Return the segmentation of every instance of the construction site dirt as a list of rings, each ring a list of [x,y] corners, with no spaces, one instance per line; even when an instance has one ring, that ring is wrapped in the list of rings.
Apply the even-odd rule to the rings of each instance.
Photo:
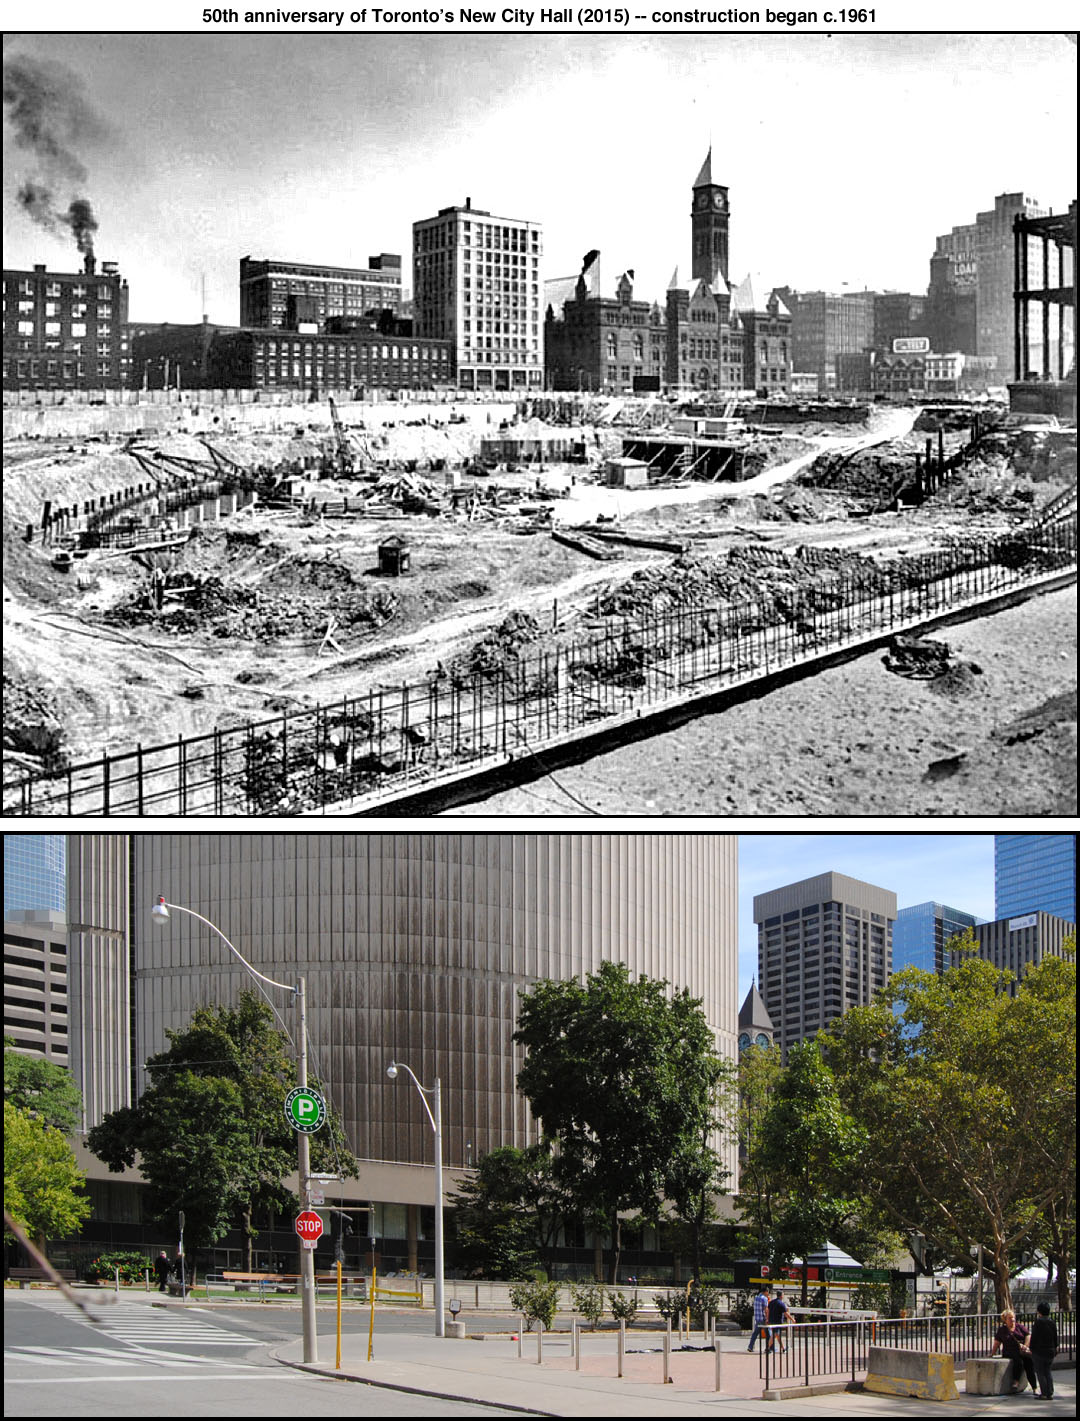
[[[882,568],[954,545],[1022,530],[1075,486],[1075,434],[985,417],[974,442],[970,426],[940,430],[916,407],[868,409],[862,424],[785,426],[782,439],[741,431],[741,479],[654,478],[643,488],[607,487],[606,467],[638,420],[658,428],[656,406],[566,400],[559,424],[545,424],[530,405],[349,406],[337,428],[325,403],[281,410],[277,428],[244,427],[223,411],[177,409],[174,426],[134,436],[111,433],[106,411],[94,436],[27,438],[5,410],[5,786],[106,755],[218,731],[408,683],[502,675],[517,660],[665,607],[727,605],[753,598],[789,618],[802,597],[827,597],[831,584],[878,586]],[[603,806],[603,813],[927,813],[853,783],[841,810],[824,785],[798,806],[764,807],[748,787],[742,804],[727,783],[715,803]],[[1072,784],[1059,711],[1076,692],[1073,660],[1045,647],[1036,682],[1054,702],[1063,783]],[[968,694],[955,661],[912,692],[981,712],[997,723],[986,678]],[[1040,807],[1022,810],[978,797],[995,786],[960,774],[951,788],[972,784],[953,813],[1063,813],[1061,789],[1047,784]],[[493,800],[491,813],[572,813],[534,799],[512,810]],[[483,452],[494,438],[529,455],[496,462]],[[557,433],[566,459],[544,457],[545,440]],[[835,738],[822,722],[819,753]],[[911,762],[916,781],[928,767]]]

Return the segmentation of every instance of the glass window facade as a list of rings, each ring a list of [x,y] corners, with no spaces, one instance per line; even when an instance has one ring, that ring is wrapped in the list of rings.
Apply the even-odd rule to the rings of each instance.
[[[1076,843],[1074,835],[1034,834],[995,834],[995,916],[1001,919],[1041,910],[1072,923],[1076,923]]]
[[[927,902],[898,910],[893,930],[893,973],[908,967],[916,967],[927,972],[941,972],[944,966],[944,945],[951,937],[979,924],[985,920],[971,914],[936,902]]]
[[[5,918],[11,911],[50,909],[66,913],[66,836],[61,834],[4,834],[4,902]]]

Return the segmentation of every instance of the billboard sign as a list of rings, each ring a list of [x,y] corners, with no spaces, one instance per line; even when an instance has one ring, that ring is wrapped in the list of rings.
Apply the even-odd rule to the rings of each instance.
[[[892,345],[893,354],[925,354],[930,352],[930,339],[925,337],[908,337],[906,338],[894,338]]]

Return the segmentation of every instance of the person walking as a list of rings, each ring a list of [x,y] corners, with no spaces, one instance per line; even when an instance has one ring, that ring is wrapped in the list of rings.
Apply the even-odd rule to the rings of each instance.
[[[155,1261],[153,1267],[159,1283],[158,1291],[167,1292],[167,1283],[171,1268],[166,1252],[162,1250]]]
[[[759,1336],[767,1340],[769,1336],[769,1330],[767,1323],[771,1289],[768,1284],[763,1284],[759,1292],[753,1300],[754,1323],[747,1351],[752,1352]]]
[[[1004,1356],[1012,1361],[1012,1392],[1022,1391],[1021,1375],[1025,1373],[1034,1393],[1036,1389],[1036,1377],[1028,1342],[1030,1333],[1026,1326],[1017,1322],[1015,1311],[1010,1308],[1001,1313],[1001,1324],[996,1333],[990,1356],[995,1356],[1000,1348]]]
[[[1032,1362],[1039,1384],[1039,1394],[1042,1399],[1051,1399],[1054,1394],[1052,1363],[1058,1349],[1058,1334],[1056,1324],[1050,1316],[1049,1303],[1041,1302],[1037,1306],[1037,1316],[1031,1330],[1029,1344]]]
[[[766,1350],[772,1350],[778,1342],[780,1352],[786,1351],[785,1335],[782,1329],[785,1325],[792,1323],[793,1319],[782,1291],[778,1290],[776,1295],[768,1304],[769,1339]]]

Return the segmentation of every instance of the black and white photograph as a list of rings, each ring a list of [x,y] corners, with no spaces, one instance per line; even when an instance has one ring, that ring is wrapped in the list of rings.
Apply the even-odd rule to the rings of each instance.
[[[1025,6],[1031,32],[965,30],[977,7],[941,3],[942,31],[885,30],[897,7],[855,11],[326,11],[291,29],[225,11],[169,6],[176,31],[14,31],[4,41],[4,817],[667,816],[1066,818],[1076,813],[1076,42],[1057,3]]]

